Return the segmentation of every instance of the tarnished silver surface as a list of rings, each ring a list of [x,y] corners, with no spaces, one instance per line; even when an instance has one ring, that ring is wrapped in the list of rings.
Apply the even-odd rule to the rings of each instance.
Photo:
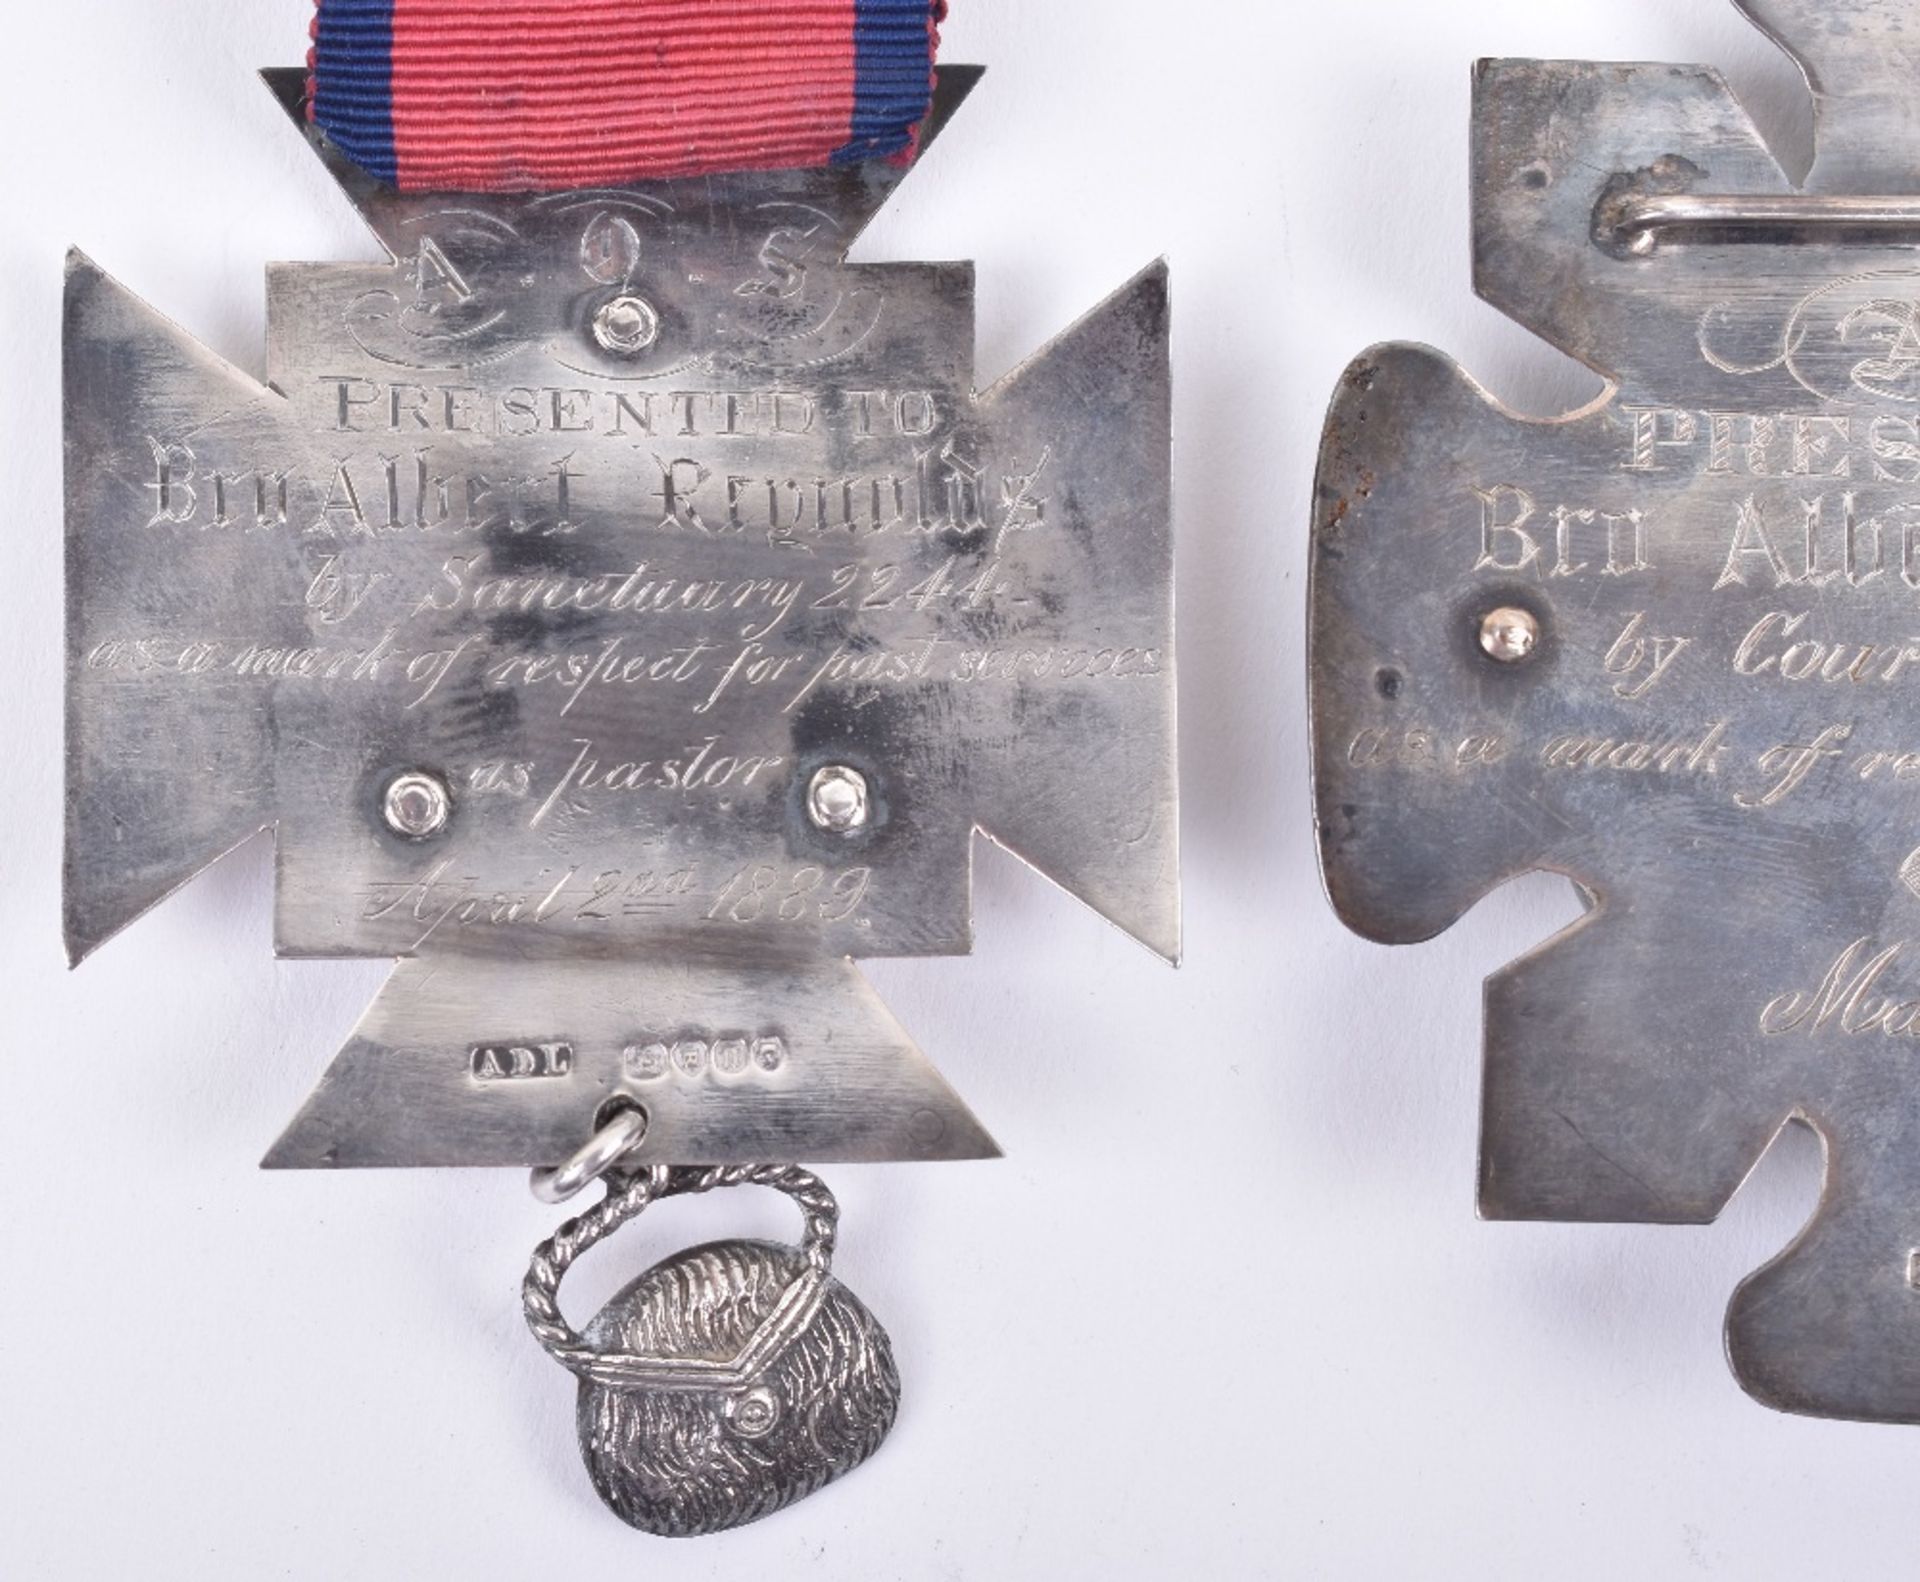
[[[882,1445],[897,1415],[901,1387],[886,1331],[857,1298],[830,1275],[838,1207],[820,1180],[798,1169],[669,1170],[661,1166],[614,1186],[601,1204],[565,1226],[535,1253],[522,1293],[529,1326],[550,1355],[580,1377],[577,1430],[592,1481],[608,1507],[629,1524],[662,1537],[697,1536],[731,1529],[779,1511],[860,1465]],[[757,1241],[722,1241],[679,1254],[651,1270],[616,1296],[583,1334],[573,1331],[558,1308],[559,1287],[575,1260],[664,1196],[749,1184],[771,1186],[791,1196],[806,1216],[805,1240],[798,1250]]]
[[[1312,678],[1319,834],[1327,887],[1344,920],[1373,940],[1411,943],[1437,934],[1498,883],[1530,869],[1565,872],[1592,898],[1589,916],[1489,982],[1480,1202],[1488,1217],[1695,1223],[1713,1219],[1781,1127],[1796,1118],[1820,1132],[1830,1160],[1822,1206],[1793,1248],[1741,1286],[1728,1315],[1728,1351],[1746,1389],[1783,1410],[1914,1421],[1920,1414],[1920,480],[1920,252],[1834,218],[1920,192],[1920,6],[1883,0],[1756,0],[1744,8],[1804,63],[1817,96],[1819,157],[1800,199],[1717,74],[1705,68],[1498,60],[1478,69],[1473,145],[1476,283],[1481,295],[1612,381],[1591,407],[1548,422],[1506,411],[1444,357],[1412,345],[1376,348],[1348,371],[1325,432],[1314,527]],[[1678,224],[1638,252],[1619,223],[1649,205],[1760,219],[1715,233]],[[1505,607],[1532,615],[1539,638],[1523,657],[1485,651],[1488,615]]]
[[[390,263],[274,266],[265,386],[220,361],[75,254],[67,291],[69,666],[67,941],[76,961],[252,831],[273,825],[278,841],[277,947],[286,955],[402,957],[394,982],[268,1162],[285,1165],[552,1164],[573,1149],[608,1096],[624,1091],[650,1110],[647,1161],[967,1157],[994,1151],[982,1128],[863,989],[851,958],[968,950],[971,839],[984,830],[1166,957],[1178,954],[1166,271],[1154,265],[1028,365],[976,396],[969,265],[846,262],[847,249],[905,172],[885,163],[532,197],[398,197],[306,134],[392,253]],[[945,71],[929,142],[978,74]],[[301,75],[268,74],[297,119]]]

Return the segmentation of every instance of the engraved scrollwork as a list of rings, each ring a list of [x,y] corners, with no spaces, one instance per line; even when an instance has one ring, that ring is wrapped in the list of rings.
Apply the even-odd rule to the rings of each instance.
[[[1825,401],[1865,397],[1882,401],[1920,405],[1920,271],[1892,270],[1864,273],[1830,281],[1799,300],[1771,336],[1770,355],[1761,358],[1735,348],[1752,343],[1756,328],[1737,303],[1721,302],[1708,309],[1699,322],[1696,336],[1702,357],[1718,371],[1743,379],[1783,370],[1807,392]]]
[[[876,334],[886,311],[885,294],[868,284],[847,284],[843,271],[832,268],[844,244],[839,223],[828,212],[808,204],[770,201],[751,211],[767,228],[755,257],[756,271],[733,287],[734,308],[719,324],[723,340],[712,361],[717,369],[774,373],[824,368],[854,355]]]
[[[354,343],[370,358],[384,365],[424,371],[469,371],[501,360],[513,351],[516,337],[505,333],[512,280],[527,285],[522,266],[525,239],[510,221],[486,209],[470,207],[435,211],[410,218],[404,226],[415,248],[396,265],[396,288],[370,290],[351,302],[346,325]]]

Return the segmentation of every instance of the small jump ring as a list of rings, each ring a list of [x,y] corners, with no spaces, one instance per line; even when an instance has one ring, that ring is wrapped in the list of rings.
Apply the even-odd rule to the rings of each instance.
[[[546,1204],[559,1205],[571,1200],[605,1175],[644,1140],[650,1127],[646,1110],[635,1107],[620,1110],[601,1127],[587,1143],[558,1169],[534,1169],[529,1182],[534,1196]]]

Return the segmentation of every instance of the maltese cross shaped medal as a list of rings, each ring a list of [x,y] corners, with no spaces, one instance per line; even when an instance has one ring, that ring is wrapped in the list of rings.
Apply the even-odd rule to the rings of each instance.
[[[1824,1416],[1920,1422],[1920,86],[1920,7],[1894,0],[1742,0],[1745,13],[1801,63],[1817,103],[1817,157],[1804,184],[1789,180],[1717,73],[1697,67],[1494,60],[1477,71],[1472,164],[1475,281],[1479,294],[1610,381],[1601,399],[1549,422],[1506,411],[1443,356],[1405,344],[1375,348],[1348,370],[1327,423],[1315,504],[1311,627],[1317,818],[1326,885],[1342,919],[1370,939],[1405,944],[1435,936],[1503,880],[1533,869],[1567,874],[1588,899],[1587,916],[1488,983],[1479,1203],[1489,1218],[1697,1224],[1713,1220],[1784,1123],[1801,1121],[1822,1137],[1828,1164],[1819,1211],[1790,1249],[1742,1285],[1728,1313],[1728,1354],[1744,1387],[1770,1406]]]
[[[228,367],[76,255],[66,301],[70,721],[66,931],[75,960],[257,829],[278,839],[276,947],[291,957],[394,956],[394,977],[266,1162],[283,1167],[558,1165],[619,1101],[646,1112],[630,1169],[988,1157],[993,1141],[866,987],[854,959],[967,952],[972,837],[983,830],[1166,957],[1178,953],[1166,272],[1152,267],[1025,367],[976,396],[969,265],[848,262],[847,250],[908,169],[885,161],[519,196],[402,194],[362,173],[311,127],[307,136],[391,253],[390,262],[273,267],[265,383]],[[978,74],[947,69],[923,141],[930,142]],[[302,127],[303,74],[268,75]]]

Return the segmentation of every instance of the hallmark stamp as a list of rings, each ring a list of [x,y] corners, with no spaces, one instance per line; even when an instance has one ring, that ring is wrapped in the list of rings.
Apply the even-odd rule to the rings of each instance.
[[[574,1068],[574,1050],[570,1044],[557,1042],[534,1044],[495,1044],[476,1046],[472,1052],[470,1063],[473,1077],[482,1082],[499,1082],[555,1079],[570,1076]]]

